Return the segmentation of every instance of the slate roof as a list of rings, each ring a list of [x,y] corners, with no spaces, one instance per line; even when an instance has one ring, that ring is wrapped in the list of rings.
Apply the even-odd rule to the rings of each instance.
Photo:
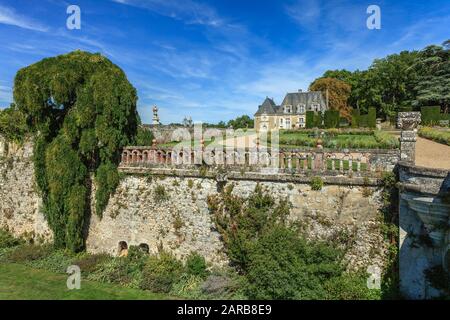
[[[258,110],[255,115],[256,116],[263,114],[284,114],[283,110],[285,106],[290,105],[294,108],[292,115],[297,113],[296,107],[300,104],[306,105],[305,111],[311,110],[313,104],[319,104],[322,111],[326,110],[327,108],[325,99],[321,91],[301,92],[300,91],[293,93],[287,93],[281,105],[278,107],[272,99],[266,98],[262,105],[259,106]]]
[[[266,98],[262,105],[259,106],[258,110],[255,115],[268,114],[275,114],[276,112],[277,107],[274,101],[271,99],[267,97]]]

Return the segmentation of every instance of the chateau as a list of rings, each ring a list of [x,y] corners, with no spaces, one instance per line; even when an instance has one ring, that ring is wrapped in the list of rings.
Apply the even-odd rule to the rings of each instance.
[[[282,129],[304,128],[306,123],[306,111],[323,112],[328,109],[327,102],[321,91],[307,92],[300,91],[293,93],[287,93],[281,105],[277,106],[273,100],[267,97],[254,116],[255,116],[255,129],[258,131],[266,131]]]

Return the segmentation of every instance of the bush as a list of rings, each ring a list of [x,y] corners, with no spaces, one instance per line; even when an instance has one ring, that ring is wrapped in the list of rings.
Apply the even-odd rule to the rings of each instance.
[[[102,254],[86,254],[84,255],[80,258],[74,261],[73,265],[78,265],[80,268],[82,273],[86,273],[87,274],[95,272],[100,266],[103,263],[110,259],[110,256],[106,254],[100,253]]]
[[[0,249],[10,248],[15,247],[24,243],[24,241],[16,238],[6,231],[2,230],[0,230]]]
[[[157,185],[154,190],[154,201],[158,203],[166,201],[169,199],[169,196],[164,186],[162,185]]]
[[[428,127],[424,127],[419,130],[419,136],[429,139],[430,139],[436,142],[445,144],[450,146],[450,131],[439,131],[439,130]]]
[[[368,109],[367,122],[367,126],[370,128],[375,128],[376,126],[376,108],[371,107]]]
[[[186,270],[189,275],[192,275],[197,276],[202,278],[206,277],[208,273],[205,258],[197,253],[191,253],[188,257],[186,261]]]
[[[322,190],[323,186],[323,182],[322,178],[318,177],[313,177],[311,180],[310,185],[312,190],[318,191]]]
[[[441,120],[441,116],[440,112],[441,110],[440,106],[426,106],[421,108],[421,120],[423,125],[431,126],[436,125],[440,122],[438,121]]]
[[[335,110],[326,110],[324,116],[324,120],[325,128],[338,128],[339,126],[340,119],[340,115],[339,111]]]
[[[68,267],[76,263],[73,262],[75,258],[73,254],[72,254],[66,250],[52,250],[49,254],[38,259],[25,263],[35,268],[47,270],[58,273],[66,273]]]
[[[378,144],[379,144],[379,148],[386,149],[392,149],[399,148],[399,142],[398,138],[386,132],[382,131],[375,131],[374,133],[374,137]]]
[[[52,246],[48,245],[42,246],[31,244],[33,245],[22,245],[18,247],[7,256],[8,261],[15,263],[20,263],[29,262],[37,260],[42,259],[48,256],[52,253]]]
[[[143,277],[140,286],[141,289],[149,290],[158,293],[169,293],[171,290],[173,285],[180,277],[183,271],[183,264],[179,261],[171,254],[163,251],[158,255],[150,256],[143,270]]]

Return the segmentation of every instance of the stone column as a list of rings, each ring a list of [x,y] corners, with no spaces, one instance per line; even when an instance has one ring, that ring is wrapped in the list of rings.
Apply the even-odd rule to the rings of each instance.
[[[400,146],[400,160],[403,161],[414,164],[415,162],[415,150],[417,126],[419,125],[421,120],[421,116],[420,112],[398,112],[397,126],[401,129]]]

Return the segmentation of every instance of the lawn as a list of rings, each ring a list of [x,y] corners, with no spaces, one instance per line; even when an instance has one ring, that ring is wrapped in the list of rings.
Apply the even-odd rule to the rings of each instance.
[[[81,290],[68,290],[66,284],[67,276],[33,268],[19,264],[0,263],[0,300],[157,300],[170,299],[170,297],[160,294],[156,294],[136,289],[127,288],[117,285],[87,281],[81,281]]]
[[[323,141],[323,146],[326,148],[351,148],[374,149],[392,149],[398,147],[398,143],[397,138],[385,132],[379,131],[355,132],[337,132],[331,131],[327,132],[325,129],[325,133],[322,137]],[[314,132],[304,131],[298,131],[289,130],[285,131],[280,131],[279,143],[281,148],[315,147],[316,147],[318,138]]]

